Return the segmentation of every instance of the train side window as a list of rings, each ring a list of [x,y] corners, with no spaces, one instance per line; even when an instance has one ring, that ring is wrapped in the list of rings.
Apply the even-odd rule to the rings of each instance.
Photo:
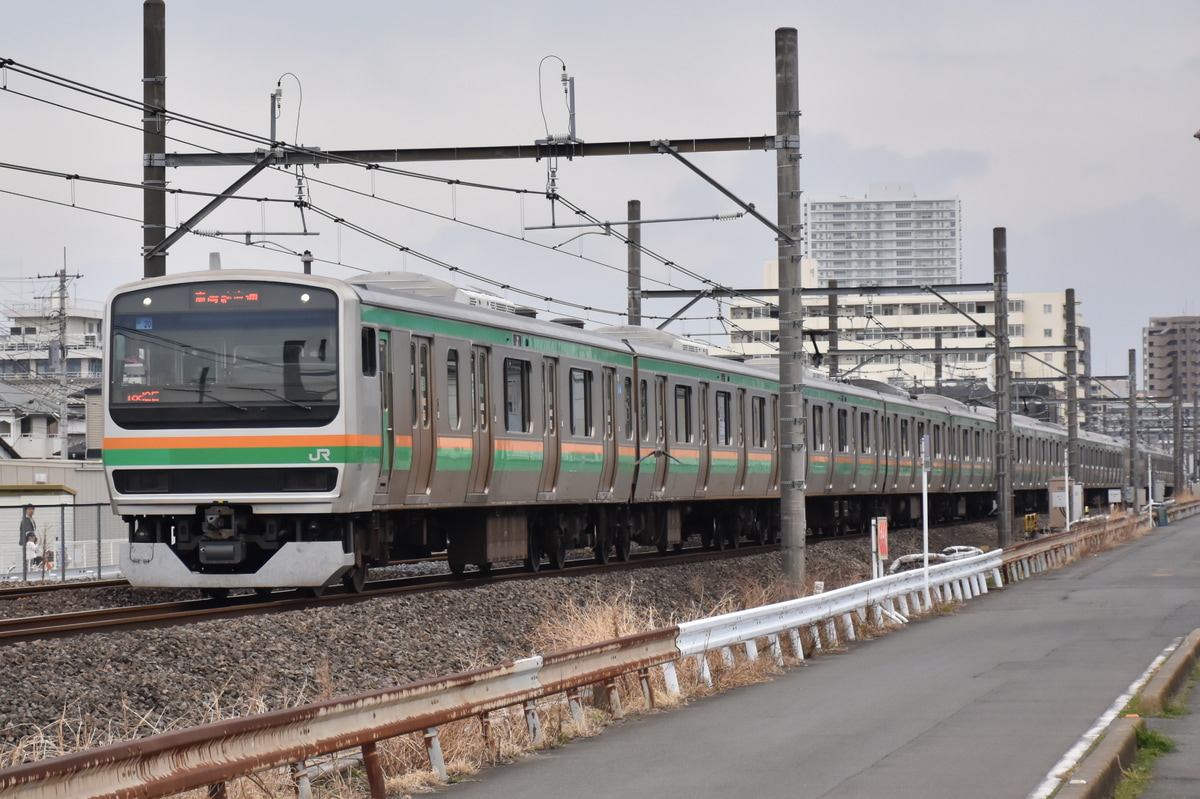
[[[459,357],[457,349],[449,349],[446,356],[447,394],[447,405],[450,429],[458,430],[461,425],[460,400]]]
[[[505,375],[504,394],[506,430],[512,432],[529,432],[531,428],[530,387],[531,365],[529,361],[510,358],[505,358],[504,363]]]
[[[862,454],[871,452],[871,414],[868,412],[863,412],[859,414],[859,450]]]
[[[624,397],[624,403],[625,423],[624,428],[625,438],[629,440],[633,440],[634,434],[633,403],[633,382],[631,377],[624,377],[622,386]]]
[[[592,395],[592,384],[593,376],[591,371],[573,368],[569,372],[570,431],[572,435],[593,436]]]
[[[366,327],[362,328],[361,342],[362,350],[361,354],[362,362],[362,374],[365,376],[375,376],[378,370],[377,357],[376,332],[374,328]]]
[[[824,407],[819,405],[814,404],[812,408],[812,449],[821,450],[825,449],[825,443],[826,439],[824,427]]]
[[[751,445],[758,447],[762,447],[766,446],[766,413],[765,408],[766,404],[765,397],[751,397]]]
[[[731,414],[731,393],[723,391],[717,391],[715,395],[716,409],[716,442],[721,445],[728,445],[732,443],[731,426],[732,421]]]
[[[675,437],[677,442],[685,443],[693,441],[693,430],[691,409],[692,405],[692,390],[690,386],[676,385],[675,390]]]
[[[850,448],[848,420],[848,409],[838,409],[836,418],[837,422],[837,448],[839,452],[849,452]]]

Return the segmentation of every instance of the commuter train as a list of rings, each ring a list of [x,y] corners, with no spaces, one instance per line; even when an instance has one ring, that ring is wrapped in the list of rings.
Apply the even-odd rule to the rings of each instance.
[[[779,530],[778,367],[719,358],[669,333],[632,327],[585,330],[491,307],[505,301],[410,273],[375,273],[347,281],[279,272],[229,270],[190,273],[146,280],[116,289],[107,306],[103,458],[114,510],[129,526],[121,567],[133,585],[195,587],[217,596],[232,588],[323,587],[338,580],[360,591],[368,568],[398,558],[445,552],[452,571],[523,559],[531,569],[562,567],[568,549],[591,548],[600,562],[628,559],[633,542],[667,550],[694,536],[713,548],[735,545],[742,535],[773,541]],[[813,374],[804,381],[807,431],[807,521],[812,535],[862,529],[874,515],[902,524],[921,517],[920,442],[928,435],[930,516],[976,518],[994,511],[995,413],[932,395],[913,396],[885,385],[833,382]],[[1047,481],[1062,472],[1067,432],[1059,427],[1015,415],[1013,481],[1017,513],[1045,503]],[[1125,445],[1114,438],[1081,433],[1081,481],[1094,508],[1127,481]],[[1169,461],[1155,465],[1156,474],[1170,475]]]

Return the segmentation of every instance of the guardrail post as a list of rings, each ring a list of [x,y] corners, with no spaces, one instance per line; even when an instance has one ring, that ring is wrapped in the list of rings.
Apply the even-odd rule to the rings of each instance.
[[[371,799],[387,799],[383,775],[375,742],[371,741],[363,744],[361,748],[363,764],[368,781]]]
[[[1001,569],[998,567],[992,570],[993,577],[994,581],[994,587],[998,589],[1004,587],[1004,583],[1002,578]]]
[[[581,694],[579,690],[576,688],[567,691],[568,704],[572,717],[578,727],[583,728],[585,720],[583,712]]]
[[[448,773],[442,749],[440,743],[440,738],[437,727],[428,727],[424,733],[424,741],[427,754],[431,766],[443,781],[448,780]]]
[[[853,621],[851,615],[848,613],[843,615],[842,619],[846,640],[853,643],[856,639]]]
[[[810,628],[810,632],[814,645],[814,652],[819,654],[822,650],[822,646],[821,635],[819,625],[812,625]]]
[[[897,600],[900,614],[906,617],[910,616],[907,595],[902,594],[897,597]]]
[[[803,662],[805,658],[802,639],[798,628],[791,628],[788,632],[793,654],[799,661]]]
[[[701,652],[695,656],[700,678],[707,687],[711,688],[713,684],[711,673],[705,652]]]
[[[312,799],[311,792],[311,784],[306,764],[303,760],[297,763],[293,763],[290,767],[291,776],[296,789],[297,799]]]
[[[645,709],[653,709],[655,705],[653,689],[650,683],[648,668],[640,668],[638,672],[639,679],[642,687],[645,705]]]
[[[744,646],[748,660],[753,661],[757,660],[758,656],[758,651],[757,640],[751,639],[745,642]]]
[[[838,646],[838,640],[835,620],[831,618],[826,621],[826,639],[830,646]]]
[[[541,744],[542,740],[542,729],[534,700],[528,700],[524,706],[524,711],[531,742],[535,747]]]
[[[726,668],[732,668],[735,662],[733,653],[730,647],[726,646],[721,649],[722,662]]]
[[[784,664],[784,659],[780,640],[778,634],[772,634],[768,636],[768,640],[774,661],[781,668]]]
[[[674,661],[668,661],[662,665],[665,683],[668,693],[674,696],[678,696],[681,692]]]
[[[608,697],[613,718],[618,720],[623,719],[623,711],[619,693],[614,679],[611,678],[605,681],[604,687]]]

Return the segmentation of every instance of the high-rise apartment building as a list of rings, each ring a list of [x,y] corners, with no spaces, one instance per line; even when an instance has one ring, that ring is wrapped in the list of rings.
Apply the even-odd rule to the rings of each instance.
[[[1192,403],[1200,391],[1200,316],[1180,316],[1176,317],[1152,317],[1149,326],[1143,329],[1143,375],[1147,396],[1153,398],[1173,396],[1177,369],[1180,391],[1185,402]]]
[[[818,284],[825,287],[832,278],[842,287],[871,286],[911,286],[961,283],[962,226],[960,201],[956,198],[918,198],[911,183],[882,183],[871,185],[869,194],[864,198],[807,199],[804,205],[809,257],[818,260]]]

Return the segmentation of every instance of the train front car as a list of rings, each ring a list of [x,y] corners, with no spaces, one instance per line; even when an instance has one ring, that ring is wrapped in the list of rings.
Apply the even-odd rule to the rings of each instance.
[[[357,296],[336,280],[271,272],[210,271],[153,279],[117,289],[108,305],[104,462],[114,509],[129,525],[129,539],[121,551],[122,573],[136,586],[193,587],[218,597],[232,588],[321,587],[340,578],[360,581],[365,572],[352,510],[370,504],[372,452],[377,473],[380,438],[351,434],[360,422],[353,381],[361,370],[358,336],[343,333],[343,321],[359,317]]]

